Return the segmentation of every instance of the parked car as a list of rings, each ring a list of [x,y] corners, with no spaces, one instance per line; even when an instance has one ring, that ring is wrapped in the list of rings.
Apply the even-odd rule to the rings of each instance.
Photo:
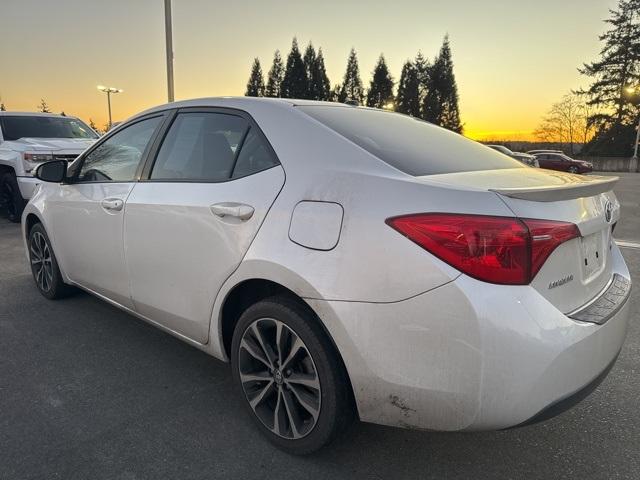
[[[563,151],[561,150],[537,149],[539,150],[531,150],[526,152],[527,154],[534,155],[542,153],[563,153]]]
[[[58,159],[69,161],[74,159],[98,138],[97,134],[88,126],[78,118],[47,113],[8,112],[2,111],[0,115],[0,207],[7,209],[9,221],[19,222],[25,204],[31,196],[37,181],[33,174],[36,167],[43,162]]]
[[[560,153],[541,153],[536,155],[536,158],[541,168],[582,174],[592,172],[593,170],[593,165],[589,162],[584,161],[571,158],[564,154]]]
[[[488,147],[511,157],[527,165],[534,167],[539,167],[538,163],[535,156],[524,153],[518,152],[514,152],[504,146],[500,145],[487,145]]]
[[[181,101],[146,110],[108,133],[73,162],[55,161],[38,166],[37,177],[43,182],[23,212],[23,233],[36,287],[47,299],[61,298],[76,285],[230,364],[239,396],[261,432],[282,449],[305,454],[330,442],[356,417],[363,421],[409,428],[451,431],[501,429],[547,419],[584,397],[607,373],[621,350],[629,317],[630,274],[611,234],[621,208],[612,190],[616,177],[583,177],[529,167],[450,131],[402,114],[335,103],[243,97]]]

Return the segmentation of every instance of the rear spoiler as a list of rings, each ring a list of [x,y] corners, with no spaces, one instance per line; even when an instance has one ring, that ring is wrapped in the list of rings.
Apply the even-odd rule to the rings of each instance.
[[[543,186],[524,188],[512,188],[490,189],[491,191],[508,197],[540,202],[547,202],[567,200],[584,197],[589,197],[606,192],[610,191],[620,178],[618,177],[591,177],[587,176],[577,182],[561,185]]]

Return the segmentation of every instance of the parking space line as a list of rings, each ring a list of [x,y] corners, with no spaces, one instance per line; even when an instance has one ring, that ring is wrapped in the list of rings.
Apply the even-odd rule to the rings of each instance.
[[[640,242],[631,241],[627,240],[615,240],[617,245],[622,248],[640,249]]]

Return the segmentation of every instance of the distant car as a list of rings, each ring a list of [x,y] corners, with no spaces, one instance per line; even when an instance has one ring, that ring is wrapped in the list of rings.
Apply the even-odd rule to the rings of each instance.
[[[514,152],[504,146],[500,145],[487,145],[488,147],[493,149],[499,152],[509,156],[527,165],[534,167],[539,167],[538,163],[535,156],[525,153],[518,152]]]
[[[539,149],[535,150],[532,150],[525,152],[530,155],[535,155],[543,153],[565,153],[561,150],[543,149]]]
[[[588,162],[571,158],[561,153],[542,153],[535,156],[541,168],[568,172],[573,173],[588,173],[593,171],[593,165]]]
[[[59,160],[72,161],[99,137],[92,129],[76,117],[45,113],[19,112],[0,112],[0,207],[7,209],[9,221],[19,222],[24,206],[31,196],[38,181],[33,175],[37,166],[46,161]]]

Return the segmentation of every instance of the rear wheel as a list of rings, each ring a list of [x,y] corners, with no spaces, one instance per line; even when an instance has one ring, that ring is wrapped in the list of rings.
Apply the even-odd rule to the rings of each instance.
[[[0,202],[6,210],[10,221],[16,223],[20,222],[22,213],[26,204],[25,200],[22,198],[16,178],[13,173],[4,173],[0,179]]]
[[[570,166],[568,170],[569,172],[574,174],[578,173],[578,168],[574,166]]]
[[[30,229],[28,244],[32,274],[37,287],[41,294],[49,299],[55,299],[64,297],[73,291],[72,287],[64,283],[59,269],[58,264],[46,232],[41,224],[37,223]]]
[[[306,454],[314,451],[329,443],[349,424],[354,415],[348,378],[335,349],[309,310],[290,297],[274,297],[259,302],[248,308],[242,315],[235,328],[232,345],[232,365],[234,377],[252,417],[256,420],[260,430],[278,447],[295,454]]]

